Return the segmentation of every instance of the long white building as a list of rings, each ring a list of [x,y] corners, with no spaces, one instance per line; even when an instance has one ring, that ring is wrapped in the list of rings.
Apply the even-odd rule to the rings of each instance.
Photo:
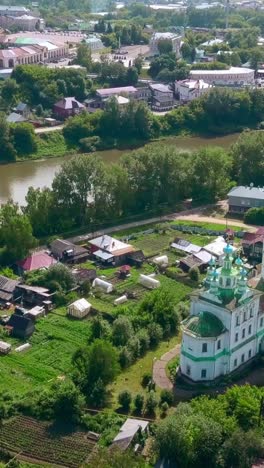
[[[229,245],[225,248],[225,254],[223,266],[217,270],[212,260],[209,267],[206,281],[207,287],[193,294],[191,298],[190,316],[182,322],[182,341],[180,363],[180,368],[182,375],[187,377],[193,381],[212,381],[217,378],[231,373],[252,359],[263,349],[264,337],[264,314],[262,298],[264,294],[255,289],[250,289],[247,284],[246,272],[243,268],[240,257],[233,264],[232,249]]]
[[[190,78],[194,80],[202,80],[209,84],[221,86],[235,86],[239,87],[244,86],[249,86],[254,84],[254,70],[248,68],[234,67],[230,67],[229,69],[223,70],[190,70]]]

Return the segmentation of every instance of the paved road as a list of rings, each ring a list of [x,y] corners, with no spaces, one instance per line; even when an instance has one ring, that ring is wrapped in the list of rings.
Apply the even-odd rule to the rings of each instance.
[[[47,133],[55,131],[62,130],[64,126],[65,125],[59,125],[51,127],[35,128],[35,133],[38,134]]]
[[[180,354],[180,345],[178,344],[172,349],[164,354],[160,359],[155,361],[154,363],[153,370],[153,379],[157,386],[163,389],[173,390],[173,385],[171,381],[167,376],[166,373],[166,369],[167,363]]]

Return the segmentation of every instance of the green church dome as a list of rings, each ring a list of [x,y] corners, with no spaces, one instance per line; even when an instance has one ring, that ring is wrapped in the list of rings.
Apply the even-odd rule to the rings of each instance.
[[[201,337],[216,337],[224,332],[225,328],[223,324],[216,316],[209,312],[203,312],[196,316],[192,316],[187,319],[184,324],[185,328],[191,332]]]

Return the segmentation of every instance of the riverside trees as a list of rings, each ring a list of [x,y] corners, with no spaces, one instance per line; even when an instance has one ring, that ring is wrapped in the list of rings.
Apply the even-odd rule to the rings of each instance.
[[[201,195],[193,189],[201,183],[203,190],[203,201],[211,201],[223,195],[230,182],[230,157],[221,149],[206,149],[206,178],[200,174],[200,169],[204,155],[203,149],[192,154],[179,152],[170,146],[152,145],[121,157],[120,164],[105,165],[100,158],[94,155],[84,155],[76,157],[65,163],[53,181],[52,188],[42,190],[30,188],[27,198],[27,205],[24,209],[25,214],[29,217],[34,233],[39,236],[48,235],[82,225],[90,225],[103,223],[146,212],[166,206],[172,208],[187,197]],[[216,172],[221,184],[216,181]]]

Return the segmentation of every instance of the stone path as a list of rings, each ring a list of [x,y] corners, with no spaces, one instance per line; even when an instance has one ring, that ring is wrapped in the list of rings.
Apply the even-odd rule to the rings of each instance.
[[[180,344],[179,344],[174,347],[174,348],[167,352],[159,359],[154,362],[153,371],[153,379],[157,386],[163,389],[173,390],[173,385],[171,381],[167,376],[166,373],[166,369],[167,363],[180,354]]]

